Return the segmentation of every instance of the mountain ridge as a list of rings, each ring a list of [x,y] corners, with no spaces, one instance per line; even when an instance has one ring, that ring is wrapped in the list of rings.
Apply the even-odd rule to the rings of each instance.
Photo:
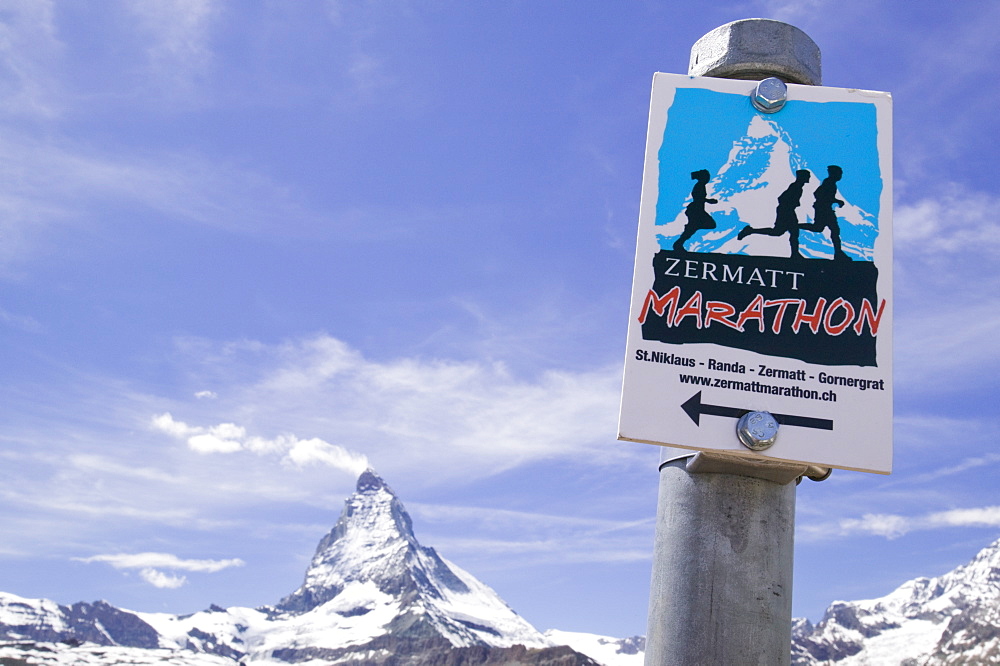
[[[535,666],[639,666],[643,660],[644,638],[618,638],[554,630],[542,634],[508,607],[492,589],[418,541],[403,503],[374,471],[363,472],[334,527],[321,538],[300,587],[274,604],[255,608],[215,606],[187,615],[127,611],[103,601],[68,605],[0,592],[0,663],[93,666],[128,664],[135,666],[276,666],[292,663],[388,666],[484,666],[521,664]],[[1000,543],[997,539],[969,561],[940,576],[911,579],[881,598],[833,602],[818,623],[794,619],[790,647],[795,666],[946,666],[1000,662]]]
[[[557,645],[509,608],[496,592],[416,539],[410,518],[401,501],[381,477],[369,468],[359,476],[355,492],[347,498],[335,526],[321,538],[300,587],[276,603],[253,608],[212,606],[207,610],[185,615],[125,611],[103,602],[66,607],[51,602],[0,594],[0,639],[41,646],[57,654],[107,648],[103,655],[111,655],[115,649],[131,650],[125,663],[151,663],[165,655],[152,652],[168,650],[173,664],[203,664],[208,656],[232,663],[280,664],[321,661],[346,665],[429,666],[520,664],[535,666],[600,666],[593,659],[565,645]]]
[[[995,540],[966,563],[936,578],[919,577],[905,582],[883,597],[852,602],[836,601],[829,606],[822,619],[814,626],[807,620],[797,619],[793,628],[793,664],[800,666],[817,666],[831,664],[850,666],[873,663],[906,666],[921,664],[941,665],[994,663],[1000,661],[1000,540]]]

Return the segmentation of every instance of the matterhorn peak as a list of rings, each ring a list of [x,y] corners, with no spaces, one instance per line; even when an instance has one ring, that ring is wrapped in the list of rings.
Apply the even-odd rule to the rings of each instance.
[[[551,641],[508,607],[492,589],[416,540],[408,514],[395,493],[371,467],[362,472],[333,529],[321,539],[301,587],[276,605],[250,608],[212,606],[209,610],[184,616],[123,611],[102,602],[65,607],[50,601],[25,599],[0,592],[0,662],[7,663],[6,655],[32,655],[31,659],[13,658],[18,663],[37,663],[32,656],[40,652],[45,663],[195,664],[247,663],[428,664],[560,664],[566,666],[595,666],[597,662],[565,645]],[[93,643],[119,652],[95,652]]]
[[[375,635],[383,630],[406,639],[425,640],[435,636],[453,646],[484,645],[508,647],[516,643],[533,647],[549,646],[547,639],[511,610],[492,590],[458,567],[442,559],[434,549],[420,545],[414,534],[411,519],[395,493],[373,469],[369,468],[359,476],[355,492],[346,499],[342,513],[331,531],[321,539],[301,587],[277,604],[278,617],[308,624],[315,617],[325,624],[336,618],[347,624],[369,622]]]
[[[359,493],[379,490],[384,488],[390,492],[392,492],[382,478],[377,474],[373,468],[369,467],[359,476],[357,483],[356,490]]]
[[[374,470],[369,468],[359,476],[355,492],[346,499],[342,513],[334,527],[319,543],[302,586],[279,604],[280,609],[293,612],[305,612],[334,598],[352,584],[374,585],[381,593],[396,596],[416,592],[434,597],[441,597],[442,587],[465,592],[467,588],[448,568],[433,549],[422,547],[414,536],[411,518],[394,492]]]

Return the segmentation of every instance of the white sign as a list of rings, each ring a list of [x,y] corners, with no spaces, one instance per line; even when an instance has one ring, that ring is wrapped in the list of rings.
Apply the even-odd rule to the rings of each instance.
[[[760,113],[750,101],[757,82],[658,74],[653,80],[618,439],[888,474],[892,463],[892,373],[891,98],[888,93],[789,84],[787,103],[777,113]],[[748,411],[768,411],[781,423],[774,446],[756,453],[741,445],[736,433],[737,418]]]

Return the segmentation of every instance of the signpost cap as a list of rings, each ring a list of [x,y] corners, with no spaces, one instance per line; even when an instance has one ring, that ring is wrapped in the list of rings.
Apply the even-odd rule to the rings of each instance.
[[[820,48],[805,32],[791,25],[771,19],[752,18],[734,21],[718,27],[703,36],[692,45],[688,75],[749,80],[760,80],[770,77],[777,77],[788,83],[822,85]]]

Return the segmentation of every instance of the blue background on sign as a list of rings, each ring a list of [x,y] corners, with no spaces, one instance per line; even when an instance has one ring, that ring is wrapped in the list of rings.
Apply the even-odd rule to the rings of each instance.
[[[790,170],[805,168],[813,172],[815,186],[827,175],[826,166],[836,164],[844,170],[844,176],[838,185],[839,197],[861,208],[877,229],[882,182],[878,156],[875,104],[859,102],[821,102],[791,101],[777,114],[762,114],[753,108],[748,95],[732,94],[694,88],[679,88],[668,111],[662,146],[659,152],[659,194],[656,206],[656,225],[662,225],[673,221],[690,199],[692,170],[709,169],[713,179],[708,196],[725,196],[747,188],[765,171],[770,149],[777,140],[773,137],[748,138],[748,129],[754,117],[759,116],[777,125],[782,138],[790,145]],[[716,178],[737,142],[744,144],[749,152],[737,175],[731,171],[725,179]],[[848,229],[842,229],[846,239],[852,232]],[[809,200],[802,203],[811,212]],[[789,183],[779,183],[781,190]]]

